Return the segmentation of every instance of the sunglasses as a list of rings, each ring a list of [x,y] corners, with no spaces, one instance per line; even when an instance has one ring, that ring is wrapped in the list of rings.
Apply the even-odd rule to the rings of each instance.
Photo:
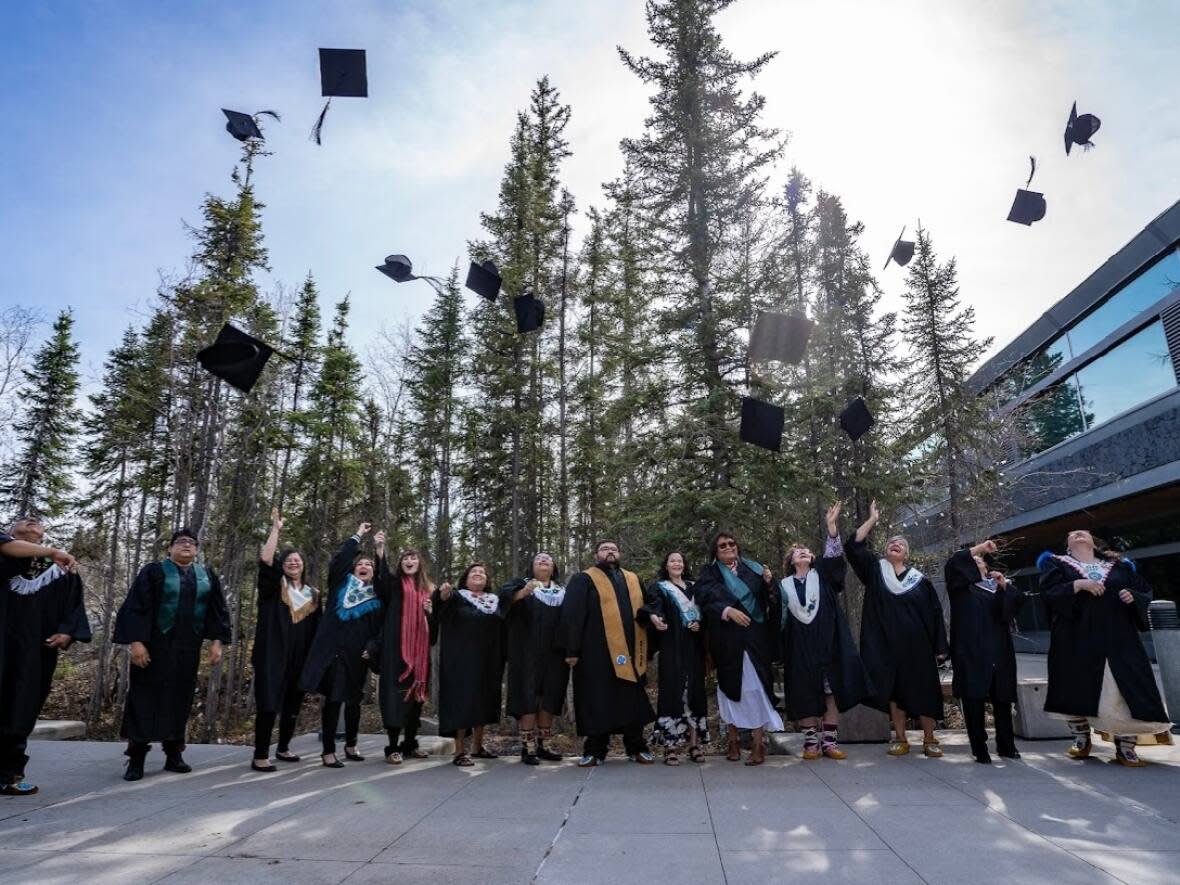
[[[731,540],[719,541],[716,548],[720,549],[728,549],[737,547],[737,543]]]

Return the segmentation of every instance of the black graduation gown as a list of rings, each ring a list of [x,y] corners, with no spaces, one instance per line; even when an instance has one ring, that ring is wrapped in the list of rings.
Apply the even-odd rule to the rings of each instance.
[[[712,562],[703,568],[694,587],[696,601],[706,616],[707,640],[716,670],[718,687],[732,702],[741,703],[743,655],[748,654],[770,703],[777,708],[780,701],[774,691],[772,665],[777,652],[780,612],[778,594],[769,592],[761,575],[757,575],[743,562],[739,562],[738,576],[752,592],[765,615],[762,623],[752,620],[748,627],[742,627],[731,621],[722,619],[722,613],[728,606],[744,612],[742,605],[729,590],[720,571],[724,566]]]
[[[195,569],[181,569],[180,592],[174,624],[166,634],[160,630],[156,620],[166,577],[161,562],[151,562],[141,569],[117,615],[114,634],[115,644],[145,643],[151,660],[146,669],[131,665],[129,687],[123,714],[121,737],[137,742],[168,741],[184,742],[196,687],[202,642],[207,639],[229,644],[232,639],[230,621],[219,578],[212,570],[208,570],[210,584],[203,625],[193,624],[196,589]]]
[[[950,654],[941,607],[935,588],[925,576],[908,592],[894,595],[884,584],[878,557],[865,542],[856,542],[853,535],[845,545],[846,557],[865,588],[860,651],[874,693],[865,702],[884,712],[889,712],[889,702],[893,701],[910,716],[927,716],[937,719],[943,718],[943,697],[936,656]]]
[[[658,657],[658,694],[657,712],[660,717],[681,718],[685,712],[685,696],[687,692],[688,711],[695,717],[707,716],[707,698],[705,686],[705,632],[703,623],[695,633],[684,625],[678,606],[666,596],[658,581],[649,584],[645,590],[645,609],[666,621],[667,630],[661,632],[649,627],[648,633]],[[696,601],[695,585],[689,582],[683,591],[689,599]]]
[[[382,617],[381,605],[355,618],[341,619],[339,604],[359,550],[360,541],[354,536],[345,540],[329,566],[329,581],[318,626],[307,655],[299,685],[306,692],[321,694],[327,702],[341,702],[360,703],[369,667],[362,655],[368,649],[371,655],[376,648],[370,645],[377,635]],[[377,563],[374,581],[379,599],[384,572],[384,559]]]
[[[561,610],[558,640],[565,656],[580,659],[572,672],[576,728],[579,737],[620,733],[627,729],[640,728],[656,719],[645,689],[646,674],[634,682],[617,678],[609,650],[598,591],[587,573],[579,572],[570,578]],[[617,569],[605,570],[615,591],[630,658],[635,655],[635,621],[646,626],[650,615],[642,608],[634,613],[624,577]],[[654,632],[649,627],[648,638]]]
[[[0,553],[0,586],[5,586],[11,577],[17,574],[20,569],[20,560]],[[7,604],[7,593],[0,593],[0,679],[3,679],[4,662],[5,631]],[[4,544],[14,540],[11,536],[0,530],[0,544]]]
[[[853,640],[847,621],[839,604],[838,595],[843,589],[846,567],[843,555],[815,559],[813,566],[819,578],[819,606],[813,620],[807,625],[795,617],[781,600],[780,633],[786,690],[786,706],[789,718],[795,720],[823,716],[826,711],[824,683],[826,677],[839,712],[843,712],[863,702],[871,693],[867,673]],[[796,593],[793,575],[785,579],[785,592]]]
[[[320,619],[319,594],[316,599],[317,607],[297,623],[293,622],[290,609],[282,598],[282,569],[276,564],[268,564],[260,560],[258,566],[257,594],[258,616],[251,659],[254,673],[254,688],[257,710],[264,713],[274,713],[280,710],[289,688],[298,684]]]
[[[400,580],[387,572],[380,586],[384,607],[381,629],[378,639],[377,668],[380,675],[378,690],[379,703],[384,727],[388,729],[405,729],[411,724],[414,703],[406,700],[405,695],[413,680],[410,674],[401,682],[402,674],[406,672],[407,664],[402,655],[401,632],[404,604],[404,593]],[[433,615],[427,617],[428,625],[432,624],[434,619]],[[429,684],[429,660],[428,656],[428,674],[425,681]]]
[[[437,589],[432,595],[431,643],[440,645],[438,702],[440,735],[453,736],[458,728],[469,730],[482,725],[499,723],[501,707],[501,679],[503,671],[503,636],[504,616],[502,608],[491,614],[482,611],[462,596],[456,588],[445,602]]]
[[[1152,593],[1129,559],[1116,563],[1105,578],[1105,593],[1097,598],[1089,593],[1074,593],[1072,581],[1086,577],[1053,555],[1040,557],[1040,589],[1052,615],[1045,711],[1074,716],[1097,716],[1106,663],[1134,718],[1144,722],[1169,722],[1139,631],[1148,630],[1147,615]],[[1120,590],[1130,589],[1135,600],[1129,605],[1118,598]]]
[[[1026,601],[1024,592],[1013,582],[993,593],[979,586],[980,572],[969,550],[960,550],[949,559],[944,570],[951,611],[950,644],[953,672],[952,690],[955,697],[962,699],[988,699],[999,703],[1015,702],[1017,682],[1016,663],[1010,624]]]
[[[0,733],[25,737],[31,734],[51,687],[60,651],[44,647],[44,640],[55,634],[65,634],[80,642],[91,642],[91,628],[84,608],[82,580],[77,574],[62,571],[58,566],[24,560],[25,567],[0,589],[7,598],[5,662],[0,690]]]
[[[532,578],[517,578],[503,585],[499,591],[501,609],[506,612],[507,678],[507,714],[517,719],[538,712],[538,700],[541,710],[557,716],[562,713],[569,680],[569,671],[556,638],[562,607],[546,605],[531,594],[518,601],[513,601],[513,597]]]

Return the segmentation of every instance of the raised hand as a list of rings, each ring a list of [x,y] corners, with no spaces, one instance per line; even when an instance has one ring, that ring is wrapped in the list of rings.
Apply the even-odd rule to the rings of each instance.
[[[450,582],[445,582],[439,587],[440,597],[444,600],[449,599],[453,592],[453,588]]]
[[[1007,584],[1006,576],[1001,572],[997,570],[989,571],[989,577],[996,581],[997,586],[1001,589],[1006,588]]]
[[[77,566],[75,558],[66,551],[54,550],[51,555],[52,561],[65,571],[71,572],[75,572]]]
[[[834,537],[838,536],[838,522],[842,509],[842,503],[837,501],[830,506],[826,512],[826,525],[828,530],[829,536]]]
[[[374,544],[377,551],[378,555],[384,555],[385,546],[386,546],[386,533],[382,530],[374,534]]]
[[[272,525],[275,529],[280,530],[283,528],[284,522],[282,518],[278,506],[272,507],[271,516]]]
[[[356,532],[357,535],[362,538],[367,535],[371,528],[371,523],[367,521],[360,523]]]
[[[763,563],[762,580],[768,587],[773,581],[773,574],[771,569]]]
[[[877,503],[874,499],[870,504],[869,513],[869,520],[874,524],[880,520],[880,514]]]

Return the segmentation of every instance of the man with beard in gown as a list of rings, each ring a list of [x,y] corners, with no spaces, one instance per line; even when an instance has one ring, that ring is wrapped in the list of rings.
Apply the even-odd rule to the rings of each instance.
[[[185,774],[192,770],[182,757],[196,685],[203,639],[211,640],[208,658],[211,667],[221,660],[223,646],[230,643],[233,635],[219,577],[196,560],[200,544],[194,532],[186,528],[175,531],[170,540],[167,559],[142,567],[117,615],[113,642],[127,646],[131,660],[130,681],[120,733],[128,741],[125,780],[134,781],[143,778],[145,758],[153,741],[161,741],[166,757],[164,770]]]
[[[82,579],[73,571],[73,558],[59,550],[52,556],[24,557],[12,560],[6,571],[11,574],[0,587],[0,593],[7,597],[7,614],[2,628],[5,633],[0,681],[0,795],[30,795],[37,792],[37,787],[25,781],[27,743],[50,691],[59,653],[75,641],[90,642],[91,632],[83,603]],[[39,518],[28,515],[17,520],[11,528],[11,537],[27,545],[43,550],[44,528]]]
[[[634,762],[651,765],[654,761],[643,735],[643,728],[656,718],[645,690],[648,650],[647,631],[650,615],[643,607],[643,592],[637,575],[621,569],[618,543],[605,539],[596,546],[596,565],[570,578],[562,606],[559,635],[567,663],[572,668],[576,729],[585,740],[579,767],[593,767],[606,761],[611,733],[622,733],[626,755]]]

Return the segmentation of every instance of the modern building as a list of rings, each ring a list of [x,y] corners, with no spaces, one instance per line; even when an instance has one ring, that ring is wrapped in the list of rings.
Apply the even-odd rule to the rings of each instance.
[[[1067,530],[1086,527],[1133,558],[1159,598],[1180,599],[1180,204],[1176,202],[977,371],[970,384],[1008,419],[1007,455],[1000,464],[1005,487],[995,521],[985,534],[1005,541],[1005,562],[1028,589],[1035,589],[1035,559],[1044,550],[1062,551]],[[1022,616],[1020,625],[1030,647],[1043,647],[1048,621],[1044,606],[1036,598]],[[906,526],[918,549],[937,545],[936,525],[928,507]]]

